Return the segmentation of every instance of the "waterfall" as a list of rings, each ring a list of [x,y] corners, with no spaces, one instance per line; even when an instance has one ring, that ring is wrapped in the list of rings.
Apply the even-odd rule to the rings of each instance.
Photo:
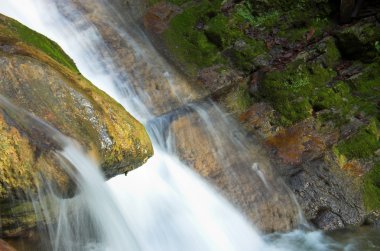
[[[98,87],[106,92],[146,125],[155,149],[155,155],[143,166],[127,175],[115,177],[105,184],[94,163],[72,141],[66,139],[62,151],[57,151],[56,156],[80,188],[77,198],[64,200],[56,198],[56,202],[59,206],[58,223],[49,229],[49,236],[53,250],[140,250],[155,251],[200,250],[204,251],[287,250],[332,250],[336,247],[319,232],[294,232],[290,235],[271,236],[263,237],[236,208],[228,202],[177,156],[179,152],[177,145],[179,139],[170,128],[170,122],[184,113],[191,113],[194,117],[184,117],[191,122],[197,121],[214,148],[210,152],[220,163],[215,164],[226,173],[227,192],[237,196],[243,210],[253,208],[253,202],[241,190],[241,185],[248,184],[252,187],[264,187],[265,191],[256,197],[272,198],[273,193],[283,192],[285,202],[294,197],[284,192],[287,188],[271,172],[265,160],[261,158],[259,150],[250,148],[250,143],[243,140],[244,135],[220,109],[210,101],[198,102],[203,96],[193,89],[163,61],[131,19],[122,17],[113,9],[104,7],[112,4],[102,0],[87,1],[99,8],[96,13],[102,15],[104,10],[110,11],[115,20],[101,20],[103,27],[110,27],[133,53],[120,56],[124,51],[117,51],[105,41],[101,29],[76,7],[86,1],[52,0],[1,0],[0,12],[13,18],[56,41],[74,60],[82,74]],[[248,167],[241,176],[232,170],[244,162]],[[149,78],[142,74],[139,67],[151,63],[146,71]],[[130,28],[127,32],[117,25],[115,19]],[[134,59],[134,65],[124,61],[127,55]],[[235,159],[231,157],[231,151],[240,155]],[[152,89],[158,82],[164,85]],[[159,96],[151,95],[158,89]],[[275,202],[284,202],[277,196]],[[260,214],[258,209],[251,214]],[[279,185],[272,186],[272,181]]]
[[[8,102],[4,97],[0,96],[0,108],[6,111],[20,126],[37,128],[43,132],[43,136],[59,145],[56,150],[52,149],[63,170],[68,174],[77,186],[78,195],[71,199],[65,199],[55,196],[53,190],[39,192],[41,200],[35,202],[47,219],[58,215],[56,223],[48,227],[50,242],[46,244],[48,249],[59,250],[110,250],[114,251],[131,250],[176,250],[180,247],[184,250],[242,250],[261,249],[265,248],[265,243],[256,232],[237,211],[218,195],[204,182],[179,161],[165,153],[160,151],[144,166],[127,177],[121,176],[117,177],[110,184],[106,184],[97,164],[87,156],[75,141],[63,135],[45,122]],[[57,212],[49,208],[49,202],[58,205]],[[47,201],[41,198],[47,194],[53,197]]]

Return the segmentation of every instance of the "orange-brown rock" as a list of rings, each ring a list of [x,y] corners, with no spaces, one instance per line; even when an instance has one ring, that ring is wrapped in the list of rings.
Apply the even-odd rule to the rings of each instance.
[[[169,3],[163,2],[161,2],[149,8],[144,16],[144,24],[145,28],[154,32],[155,33],[159,34],[166,30],[171,19],[173,17],[181,11],[179,7]]]
[[[250,107],[247,111],[240,115],[239,120],[243,123],[250,129],[258,130],[261,134],[265,137],[269,136],[273,134],[273,126],[270,122],[273,117],[274,110],[269,103],[256,103]]]
[[[356,177],[359,177],[365,174],[366,172],[366,170],[362,163],[361,163],[357,160],[351,160],[347,162],[342,166],[342,169],[348,172],[352,175]]]
[[[336,141],[338,137],[338,134],[333,132],[326,135],[322,135],[317,129],[314,123],[310,120],[306,120],[297,124],[286,129],[281,130],[280,132],[273,136],[268,137],[266,140],[267,145],[277,150],[276,154],[283,162],[287,164],[296,165],[300,164],[303,160],[315,158],[322,155],[322,153],[326,150],[326,146],[332,141]]]
[[[188,114],[173,121],[171,125],[171,130],[174,135],[176,148],[179,156],[199,173],[213,184],[251,219],[256,225],[260,229],[267,232],[289,230],[297,224],[297,219],[298,213],[296,208],[294,202],[282,182],[273,174],[269,164],[266,160],[264,152],[256,145],[243,146],[244,144],[240,140],[237,132],[230,131],[230,127],[216,117],[216,112],[213,108],[209,108],[208,113],[216,124],[210,124],[206,121],[197,113]],[[213,131],[214,127],[218,127],[218,130]]]
[[[16,249],[15,249],[8,244],[8,243],[3,240],[0,239],[0,251],[16,251]]]

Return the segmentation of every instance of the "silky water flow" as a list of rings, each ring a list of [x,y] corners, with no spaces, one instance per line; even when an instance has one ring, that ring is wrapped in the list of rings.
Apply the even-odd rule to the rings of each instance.
[[[251,149],[243,134],[238,127],[221,109],[194,90],[162,59],[128,13],[120,13],[118,6],[103,0],[86,1],[54,0],[1,0],[0,12],[13,18],[56,41],[75,62],[82,74],[98,87],[106,92],[120,103],[146,126],[156,153],[145,165],[125,175],[118,176],[106,182],[97,169],[96,165],[74,142],[48,126],[53,133],[61,138],[62,150],[56,151],[54,155],[79,188],[78,195],[71,199],[51,198],[58,209],[56,213],[49,214],[49,210],[42,210],[41,216],[46,218],[57,217],[57,224],[53,224],[47,228],[50,250],[113,250],[176,251],[180,250],[199,251],[308,250],[345,250],[344,246],[338,245],[318,231],[307,230],[297,230],[287,234],[262,235],[249,220],[261,215],[258,209],[244,215],[240,212],[254,209],[257,201],[249,199],[241,188],[241,184],[249,185],[263,200],[269,200],[277,194],[276,187],[280,187],[299,224],[305,224],[294,197],[280,180],[272,174],[265,158],[260,157],[260,150]],[[225,179],[227,190],[217,192],[215,186],[209,184],[181,160],[181,137],[191,136],[194,131],[174,131],[172,121],[177,122],[178,117],[191,124],[198,123],[217,166]],[[121,49],[113,46],[104,35],[104,27],[108,27],[123,44]],[[249,166],[242,175],[232,170],[243,163]],[[221,192],[237,205],[238,209],[221,196]],[[38,208],[49,207],[40,199]],[[31,120],[40,121],[29,114]]]

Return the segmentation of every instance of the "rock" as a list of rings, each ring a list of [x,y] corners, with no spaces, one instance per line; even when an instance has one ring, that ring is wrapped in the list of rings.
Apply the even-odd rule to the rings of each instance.
[[[305,161],[314,159],[322,156],[327,147],[327,143],[331,145],[337,142],[339,136],[338,132],[331,132],[323,134],[316,128],[316,122],[312,120],[305,120],[277,133],[276,135],[271,136],[266,139],[266,143],[271,147],[275,148],[277,156],[286,164],[297,165]]]
[[[375,17],[370,17],[370,18],[362,20],[353,25],[343,29],[336,34],[337,39],[339,48],[344,56],[350,59],[362,59],[366,61],[376,56],[375,42],[380,40],[380,27],[377,23]]]
[[[175,146],[179,156],[199,173],[213,184],[252,220],[258,228],[265,232],[282,231],[289,230],[298,224],[298,211],[291,196],[282,182],[272,171],[269,164],[266,160],[265,155],[257,146],[251,145],[241,148],[243,143],[239,141],[239,132],[233,132],[229,131],[230,127],[223,122],[218,122],[217,117],[212,117],[216,121],[214,126],[225,126],[226,128],[220,128],[216,131],[225,132],[223,135],[214,132],[211,125],[195,112],[178,118],[171,123],[170,128],[175,138]],[[214,116],[217,111],[210,106],[207,111],[210,116]]]
[[[276,131],[271,123],[273,119],[274,114],[274,110],[270,104],[266,103],[255,103],[244,113],[240,115],[239,120],[246,126],[247,130],[251,131],[255,131],[259,132],[262,137],[266,138],[272,135]]]
[[[96,28],[99,34],[105,42],[105,47],[99,46],[106,51],[120,74],[120,79],[127,81],[132,93],[131,95],[137,95],[144,100],[144,104],[153,115],[160,115],[180,107],[186,102],[202,98],[208,94],[206,93],[197,91],[195,87],[188,84],[184,77],[172,68],[155,50],[146,36],[128,13],[134,12],[128,8],[120,7],[117,5],[109,7],[110,2],[94,2],[90,4],[77,0],[73,0],[74,6],[64,11],[63,14],[69,16],[76,9],[81,9],[86,17]],[[138,49],[134,46],[137,42]],[[82,23],[74,24],[80,26]],[[145,109],[140,112],[146,112]]]
[[[351,160],[343,164],[342,169],[343,170],[352,175],[356,177],[358,177],[362,176],[367,172],[369,168],[366,168],[365,165],[361,163],[357,160]]]
[[[49,123],[64,134],[76,139],[86,150],[98,158],[103,172],[107,178],[127,172],[143,164],[153,153],[152,145],[144,127],[118,104],[106,94],[95,87],[79,73],[71,59],[53,42],[13,20],[0,14],[0,93],[12,103]],[[23,231],[36,225],[36,219],[29,206],[20,206],[25,198],[31,199],[48,184],[61,196],[71,196],[75,188],[69,177],[59,168],[59,164],[52,157],[52,151],[60,150],[48,134],[17,111],[0,106],[0,171],[2,175],[0,185],[0,195],[1,213],[0,222],[2,233],[7,233],[15,236]],[[16,206],[11,201],[17,201],[18,215],[24,218],[19,220],[13,210]],[[43,180],[39,179],[42,173]]]
[[[327,160],[331,157],[326,157],[304,162],[297,167],[291,166],[286,167],[280,164],[278,166],[291,190],[294,192],[307,220],[311,222],[317,227],[326,230],[335,230],[350,226],[361,225],[364,221],[366,214],[360,189],[358,185],[358,179],[346,172],[342,172],[340,168],[334,162]]]
[[[344,224],[340,216],[328,210],[324,211],[323,210],[319,212],[317,216],[314,220],[316,226],[320,229],[327,230],[331,231],[340,229],[344,228]]]
[[[210,92],[213,97],[216,98],[223,94],[227,91],[232,87],[236,86],[244,82],[244,79],[241,72],[229,68],[227,69],[223,68],[220,66],[216,65],[214,66],[205,68],[199,71],[198,76],[198,80],[203,87]]]
[[[365,223],[371,225],[378,227],[380,227],[380,211],[376,211],[378,212],[373,212],[369,213],[366,217]]]
[[[15,249],[8,244],[8,243],[3,240],[0,239],[0,251],[16,251],[16,249]]]
[[[159,34],[161,33],[168,28],[169,23],[172,17],[174,16],[182,10],[179,7],[172,4],[163,2],[159,2],[147,10],[144,16],[144,24],[145,28],[154,32],[155,33]]]
[[[129,10],[124,12],[124,14],[129,14],[137,21],[142,19],[145,13],[149,6],[148,2],[147,1],[133,0],[116,0],[111,2],[113,3],[111,4],[115,4],[114,8],[120,9],[124,9]],[[106,3],[110,5],[110,2]]]
[[[341,168],[330,150],[331,146],[337,143],[340,135],[338,130],[331,128],[318,128],[318,123],[313,119],[308,119],[282,130],[276,134],[267,138],[266,141],[270,148],[276,149],[273,153],[277,168],[284,178],[290,189],[294,192],[307,220],[311,222],[318,228],[325,230],[335,230],[354,225],[359,225],[363,223],[365,215],[365,211],[359,179],[367,170],[362,164],[356,161],[350,161],[345,163]]]

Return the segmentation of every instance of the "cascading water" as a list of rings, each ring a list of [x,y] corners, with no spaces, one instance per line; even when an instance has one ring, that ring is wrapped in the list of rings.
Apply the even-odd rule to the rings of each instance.
[[[277,181],[260,166],[266,163],[259,158],[251,159],[252,152],[248,152],[239,130],[234,128],[218,108],[207,101],[205,106],[194,103],[186,104],[189,100],[197,99],[199,95],[183,83],[181,78],[174,74],[165,63],[145,40],[144,35],[132,22],[121,22],[125,25],[131,25],[129,34],[118,26],[113,27],[120,39],[127,42],[135,63],[129,66],[104,40],[99,27],[92,24],[91,18],[87,17],[75,7],[87,1],[23,0],[3,0],[0,4],[0,12],[16,19],[58,42],[74,60],[82,73],[100,88],[104,90],[146,124],[155,148],[155,155],[143,166],[125,176],[116,177],[107,183],[110,188],[104,187],[100,175],[87,173],[95,165],[70,143],[57,156],[69,172],[78,173],[77,185],[81,188],[79,197],[69,200],[56,200],[61,206],[56,228],[49,229],[51,245],[55,250],[178,250],[240,250],[331,250],[340,248],[332,244],[319,232],[306,233],[299,231],[288,237],[271,236],[268,241],[259,234],[238,211],[231,206],[175,156],[178,150],[174,143],[179,140],[168,127],[168,121],[179,115],[170,113],[171,109],[191,111],[196,116],[200,126],[206,129],[206,135],[218,149],[212,149],[212,154],[229,164],[225,167],[228,177],[234,177],[235,173],[228,168],[247,162],[251,170],[244,175],[243,183],[254,182],[268,188],[264,191],[270,196],[272,187],[266,180]],[[156,103],[157,97],[144,88],[152,84],[139,70],[139,59],[143,64],[150,61],[154,65],[148,70],[149,80],[157,76],[158,80],[168,84],[154,89],[161,95],[162,103]],[[98,0],[87,4],[103,7],[95,12],[101,16],[108,3],[112,12],[112,5],[106,1]],[[227,158],[228,152],[223,152],[223,146],[229,147],[243,156],[237,160]],[[232,193],[239,194],[239,186],[231,186]],[[225,132],[232,129],[236,133],[226,137]],[[243,198],[248,208],[253,202]],[[102,27],[113,24],[103,20]],[[159,117],[154,116],[163,113],[168,115]],[[209,131],[217,131],[213,135]],[[286,240],[295,240],[290,243]]]
[[[12,116],[18,116],[15,120],[24,127],[34,127],[41,131],[41,135],[50,140],[62,150],[53,150],[63,169],[73,180],[78,189],[78,195],[71,199],[64,199],[56,197],[53,190],[40,192],[41,200],[35,202],[46,218],[57,217],[57,222],[48,228],[50,243],[45,244],[43,248],[57,250],[110,250],[114,251],[131,250],[176,250],[180,247],[184,250],[250,250],[254,248],[263,249],[267,245],[239,213],[214,192],[193,173],[178,161],[163,152],[159,152],[141,169],[131,175],[126,183],[125,176],[120,176],[115,179],[111,188],[106,185],[97,165],[80,148],[76,142],[66,137],[46,123],[9,103],[6,99],[0,96],[0,107]],[[53,197],[48,200],[42,199],[47,194]],[[50,208],[49,204],[58,205],[57,209]]]
[[[40,200],[31,199],[35,204],[35,208],[41,211],[38,214],[50,219],[57,216],[57,221],[53,226],[48,228],[48,232],[51,243],[47,245],[46,249],[63,250],[84,250],[88,247],[91,251],[91,244],[95,245],[96,250],[141,250],[133,235],[129,229],[128,224],[124,218],[123,214],[119,209],[110,193],[109,189],[105,183],[99,167],[83,152],[78,143],[63,135],[54,128],[27,112],[14,106],[10,102],[0,95],[0,108],[6,112],[15,122],[26,129],[31,128],[40,132],[41,137],[53,143],[56,147],[51,150],[63,169],[74,182],[79,192],[78,196],[72,199],[63,199],[56,196],[53,189],[46,189],[49,191],[39,191]],[[46,195],[51,196],[47,199]]]

